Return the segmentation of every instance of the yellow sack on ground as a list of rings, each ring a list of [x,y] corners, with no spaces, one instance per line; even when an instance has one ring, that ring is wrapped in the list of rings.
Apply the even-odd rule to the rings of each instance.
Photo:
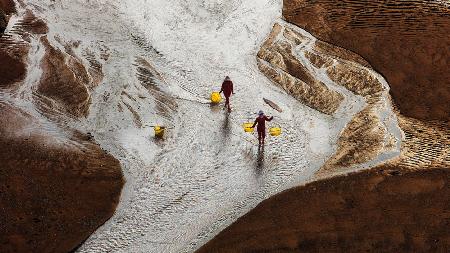
[[[244,131],[248,133],[252,133],[254,132],[254,128],[252,128],[253,123],[244,123],[243,125]]]
[[[280,127],[273,127],[271,128],[270,128],[269,132],[271,136],[277,136],[281,135],[281,131],[282,132]]]
[[[159,138],[163,138],[165,130],[165,127],[158,126],[154,126],[155,137]]]
[[[221,102],[222,98],[219,92],[212,92],[211,97],[210,96],[211,101],[213,104],[217,104]]]

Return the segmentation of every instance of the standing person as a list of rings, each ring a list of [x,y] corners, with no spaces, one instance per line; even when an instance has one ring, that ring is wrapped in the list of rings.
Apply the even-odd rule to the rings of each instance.
[[[265,115],[263,111],[259,111],[259,115],[256,119],[252,127],[253,129],[257,124],[257,129],[258,135],[259,145],[264,145],[264,140],[266,135],[265,122],[267,121],[271,121],[273,118],[273,116],[271,117],[270,118]]]
[[[219,93],[221,93],[223,92],[226,99],[225,103],[225,107],[228,108],[228,112],[231,112],[230,102],[229,99],[232,93],[233,94],[234,94],[233,87],[233,83],[228,75],[226,77],[222,85],[221,89]]]

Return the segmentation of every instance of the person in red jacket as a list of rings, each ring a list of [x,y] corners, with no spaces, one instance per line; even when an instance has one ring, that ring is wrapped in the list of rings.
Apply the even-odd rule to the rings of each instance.
[[[253,128],[257,125],[258,138],[259,142],[260,145],[264,145],[264,140],[266,135],[265,122],[267,121],[271,121],[273,118],[273,116],[271,117],[270,118],[265,115],[263,111],[259,111],[259,115],[256,119],[252,127]]]
[[[221,93],[223,92],[226,99],[225,103],[225,107],[227,107],[229,112],[231,111],[230,102],[229,97],[230,99],[231,94],[234,94],[233,87],[233,83],[228,75],[226,77],[222,85],[221,89],[219,93]]]

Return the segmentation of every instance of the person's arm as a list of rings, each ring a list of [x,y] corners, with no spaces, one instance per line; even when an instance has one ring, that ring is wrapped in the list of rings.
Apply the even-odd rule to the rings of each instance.
[[[266,116],[266,120],[269,121],[271,121],[273,118],[273,116],[271,117],[270,118]]]
[[[224,89],[224,85],[225,81],[224,83],[223,81],[220,92],[218,93],[222,93]]]
[[[257,119],[256,119],[252,127],[253,129],[255,127],[257,123]]]
[[[233,95],[234,93],[233,86],[233,82],[231,81],[230,80],[231,86],[231,90]]]

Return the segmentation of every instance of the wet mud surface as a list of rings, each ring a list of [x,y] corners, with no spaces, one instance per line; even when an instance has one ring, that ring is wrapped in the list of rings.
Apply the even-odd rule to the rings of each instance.
[[[438,200],[426,214],[440,209],[447,199],[435,193],[447,188],[446,170],[424,171],[426,179],[421,182],[413,172],[404,177],[391,177],[378,169],[296,187],[321,173],[321,168],[340,147],[342,130],[352,135],[352,129],[367,125],[360,134],[374,130],[375,150],[371,156],[357,148],[343,151],[352,158],[339,161],[341,165],[369,162],[376,164],[390,157],[379,155],[387,150],[398,155],[397,119],[385,94],[387,86],[364,59],[347,51],[314,39],[312,35],[298,28],[286,29],[283,34],[287,40],[258,57],[272,65],[272,72],[261,73],[257,55],[276,19],[281,15],[281,1],[220,1],[198,2],[164,0],[102,3],[95,1],[31,1],[25,1],[38,17],[22,11],[9,32],[0,39],[0,48],[8,48],[9,56],[18,55],[17,61],[28,64],[28,75],[15,74],[8,79],[11,83],[1,90],[2,110],[10,113],[0,129],[12,137],[1,139],[6,161],[11,170],[1,172],[2,180],[13,182],[4,191],[6,200],[13,203],[5,215],[5,222],[14,220],[13,215],[24,206],[23,221],[9,224],[1,240],[9,251],[29,251],[31,246],[45,251],[66,252],[78,242],[77,252],[193,252],[262,201],[270,198],[236,223],[264,212],[266,203],[274,203],[270,197],[284,190],[295,187],[274,197],[278,202],[270,208],[270,216],[282,211],[279,221],[266,216],[259,227],[250,236],[241,231],[226,239],[219,236],[201,250],[229,250],[221,244],[232,238],[230,252],[273,249],[277,252],[302,249],[335,249],[340,238],[333,228],[364,233],[366,225],[363,215],[355,226],[343,212],[358,212],[355,203],[359,201],[368,209],[374,202],[382,209],[395,201],[383,202],[381,198],[389,194],[388,189],[406,196],[400,208],[413,207],[409,193]],[[394,238],[388,240],[381,234],[374,234],[375,249],[391,244],[393,249],[403,249],[413,239],[414,246],[440,250],[448,238],[439,234],[420,237],[414,229],[410,234],[387,228],[386,233]],[[276,117],[274,123],[284,128],[280,138],[268,137],[265,149],[257,148],[255,136],[243,132],[242,123],[254,120],[254,113],[261,109]],[[233,113],[227,114],[220,106],[209,106],[209,93],[219,88],[225,74],[230,75],[235,83],[237,94],[232,97]],[[151,126],[157,124],[167,127],[163,140],[154,138]],[[301,84],[316,101],[306,101],[308,97],[287,84]],[[282,237],[270,233],[270,225],[281,225]],[[341,240],[345,246],[356,238],[345,232]],[[444,158],[434,169],[446,163],[446,144],[438,154]],[[371,182],[381,174],[384,179],[368,189],[365,182]],[[399,218],[405,229],[409,229],[410,216]],[[440,232],[444,212],[432,226]],[[306,207],[309,202],[309,208],[297,220],[295,211]],[[409,179],[422,185],[421,190],[412,190]],[[422,156],[416,168],[423,168],[429,157]],[[356,64],[336,65],[336,57]],[[294,224],[305,225],[305,230],[287,227]],[[127,181],[119,198],[123,180],[120,167]],[[394,210],[388,210],[393,220],[400,214]],[[374,209],[371,217],[381,217],[380,210]],[[371,246],[362,240],[358,250]],[[316,88],[331,96],[317,96]],[[406,157],[415,156],[414,152],[403,152]],[[270,73],[279,74],[281,78],[270,78]],[[361,145],[370,149],[371,144],[364,141]],[[86,236],[107,221],[86,240]],[[373,198],[364,200],[364,191]],[[280,80],[294,81],[273,85]],[[279,239],[272,242],[265,234]],[[323,205],[332,206],[328,214]],[[368,114],[373,124],[366,124]],[[435,126],[421,125],[422,130]],[[269,98],[277,107],[266,103]],[[356,190],[346,191],[349,184]],[[308,238],[301,232],[310,231]],[[233,225],[224,232],[235,230]],[[311,237],[323,233],[325,237]]]
[[[450,141],[447,109],[442,109],[448,105],[447,71],[442,72],[442,65],[432,65],[425,55],[435,55],[446,38],[439,32],[448,28],[448,19],[443,18],[448,12],[448,5],[442,2],[408,1],[388,4],[384,1],[369,2],[357,1],[336,2],[330,1],[285,1],[283,12],[286,19],[306,29],[319,38],[346,49],[336,50],[334,45],[321,42],[316,45],[316,51],[305,55],[316,67],[330,67],[328,73],[333,80],[368,98],[368,106],[354,117],[340,136],[338,152],[312,177],[314,181],[299,187],[294,187],[264,201],[201,248],[197,252],[431,252],[447,252],[450,247],[449,218]],[[371,65],[385,75],[400,111],[397,115],[402,134],[401,151],[382,165],[366,164],[370,169],[355,172],[355,164],[361,163],[379,149],[378,145],[389,146],[389,139],[378,134],[377,117],[372,111],[379,102],[379,92],[370,80],[361,79],[361,72],[348,67],[344,69],[323,55],[341,58],[356,55],[347,49],[361,54],[367,61],[359,57],[352,57],[353,61],[367,67]],[[398,25],[394,28],[392,21],[407,15],[411,15]],[[426,44],[419,54],[409,54],[419,45]],[[398,75],[402,75],[409,82],[399,82]],[[405,53],[412,62],[402,63]],[[393,59],[380,62],[388,53]],[[418,93],[425,94],[426,98],[416,99]],[[379,40],[373,37],[383,35],[389,37]],[[397,38],[401,33],[408,42]],[[423,80],[431,76],[434,81],[430,82]],[[409,22],[413,20],[418,21],[413,26]],[[407,43],[418,43],[409,47]],[[419,28],[416,24],[425,24]]]
[[[121,160],[127,180],[117,214],[79,247],[78,252],[192,252],[264,199],[311,176],[332,153],[338,133],[355,111],[343,112],[338,120],[309,108],[277,88],[259,71],[255,57],[281,7],[278,2],[222,1],[201,2],[178,1],[131,2],[118,5],[123,13],[123,26],[111,30],[122,40],[131,39],[132,43],[108,43],[112,53],[104,66],[105,82],[93,92],[92,106],[86,124],[106,149]],[[277,138],[268,136],[265,149],[259,149],[254,134],[246,134],[242,128],[242,123],[254,120],[255,112],[262,109],[277,119],[268,126],[282,125],[283,135]],[[219,88],[225,74],[234,80],[236,95],[232,97],[232,111],[229,115],[222,109],[223,105],[211,106],[208,99],[211,92]],[[167,126],[163,140],[154,139],[151,126],[155,124]],[[265,98],[277,104],[278,110],[265,103]],[[135,27],[131,36],[125,31]],[[108,20],[113,14],[100,17]],[[73,6],[84,10],[86,6]]]

